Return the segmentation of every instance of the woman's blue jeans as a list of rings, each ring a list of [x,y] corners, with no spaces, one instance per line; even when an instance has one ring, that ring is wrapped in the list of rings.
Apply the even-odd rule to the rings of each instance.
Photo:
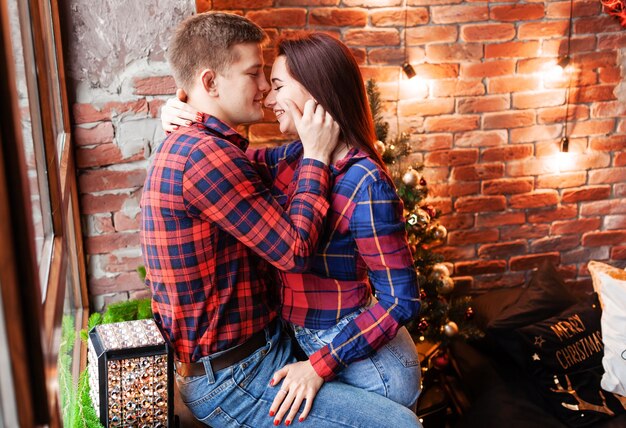
[[[267,344],[245,359],[228,368],[215,372],[211,368],[210,357],[204,357],[201,361],[205,364],[206,374],[202,376],[192,377],[175,376],[183,400],[198,419],[213,428],[224,427],[273,427],[273,418],[269,416],[270,406],[280,386],[269,387],[269,382],[274,372],[286,365],[297,361],[293,355],[291,337],[282,331],[282,324],[278,323],[273,332],[266,329]],[[421,427],[416,415],[408,409],[384,397],[338,381],[333,381],[324,384],[316,396],[311,413],[304,422],[293,421],[295,426],[307,427]]]
[[[406,328],[402,327],[393,340],[379,348],[375,353],[368,357],[351,363],[339,373],[336,379],[346,384],[384,396],[415,411],[420,390],[420,379],[421,375],[418,356],[415,345]],[[325,330],[314,330],[294,325],[295,336],[303,351],[309,356],[321,348],[329,344],[344,327],[367,308],[363,308],[344,317],[334,326]]]

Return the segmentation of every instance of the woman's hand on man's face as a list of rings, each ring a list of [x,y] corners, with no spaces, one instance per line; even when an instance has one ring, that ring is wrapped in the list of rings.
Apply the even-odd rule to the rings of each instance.
[[[337,144],[340,132],[340,128],[338,124],[326,110],[314,100],[309,100],[305,102],[302,112],[292,100],[285,99],[284,103],[286,106],[287,114],[290,114],[294,123],[300,139],[303,145],[304,157],[316,159],[321,161],[326,164],[330,163],[331,155]]]
[[[199,121],[200,117],[199,112],[186,103],[187,95],[183,89],[178,89],[175,97],[168,99],[166,103],[162,108],[161,113],[161,120],[164,131],[169,132],[176,131],[181,126],[189,126],[194,122]]]

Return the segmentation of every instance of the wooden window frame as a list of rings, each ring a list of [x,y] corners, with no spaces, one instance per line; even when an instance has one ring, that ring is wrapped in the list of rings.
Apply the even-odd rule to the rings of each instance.
[[[89,306],[73,148],[62,48],[58,0],[27,0],[30,16],[30,27],[21,31],[32,31],[32,36],[39,106],[30,106],[32,120],[40,120],[43,136],[53,229],[52,254],[49,270],[45,301],[42,306],[38,263],[35,254],[35,238],[26,165],[22,148],[23,143],[18,102],[12,49],[8,8],[8,0],[0,0],[0,46],[2,58],[0,68],[0,233],[9,239],[0,248],[0,282],[6,323],[11,356],[16,406],[21,426],[48,425],[52,427],[62,426],[59,409],[57,385],[57,357],[68,272],[69,257],[77,268],[77,274],[71,273],[75,299],[71,303],[76,311],[78,326],[85,328]],[[56,123],[53,110],[60,100],[62,124]],[[82,348],[79,368],[85,367],[86,351]],[[52,94],[53,79],[58,79],[58,93]],[[60,157],[58,151],[58,138],[64,138]],[[73,235],[74,242],[68,242]],[[73,234],[67,228],[73,228]]]

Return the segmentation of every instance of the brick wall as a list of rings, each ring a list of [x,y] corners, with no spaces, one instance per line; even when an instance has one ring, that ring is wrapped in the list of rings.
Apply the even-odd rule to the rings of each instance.
[[[446,243],[438,249],[454,267],[454,277],[476,288],[511,286],[524,282],[530,269],[545,257],[558,262],[573,286],[589,286],[586,262],[591,259],[604,260],[621,267],[626,266],[626,99],[625,74],[626,34],[615,19],[603,13],[599,1],[575,1],[570,52],[571,71],[559,77],[546,72],[567,50],[569,1],[485,2],[453,0],[407,0],[406,34],[404,0],[197,0],[197,10],[224,10],[242,14],[263,26],[272,37],[298,29],[321,30],[335,35],[352,48],[366,78],[376,78],[385,102],[385,113],[393,135],[397,128],[410,132],[414,151],[410,160],[425,163],[424,175],[432,191],[432,203],[444,212],[441,221],[450,230]],[[140,144],[140,123],[116,120],[120,115],[155,122],[164,94],[173,93],[173,84],[164,66],[162,74],[142,68],[128,73],[129,101],[87,102],[74,105],[82,201],[92,293],[103,294],[140,288],[132,271],[140,261],[137,230],[137,203],[145,173],[144,145]],[[274,144],[283,141],[269,111],[265,121],[243,130],[254,144]],[[405,38],[407,54],[419,76],[412,81],[400,77],[399,66],[405,55]],[[569,118],[570,154],[559,154],[566,110]],[[274,56],[270,45],[265,56],[269,64]],[[151,128],[148,148],[159,131]]]
[[[193,0],[99,0],[71,0],[63,3],[68,84],[72,105],[72,116],[82,223],[88,271],[89,289],[93,307],[99,310],[107,302],[149,295],[134,269],[142,263],[139,241],[139,202],[150,153],[164,136],[158,117],[160,106],[176,90],[163,54],[170,36],[167,31],[196,10]]]

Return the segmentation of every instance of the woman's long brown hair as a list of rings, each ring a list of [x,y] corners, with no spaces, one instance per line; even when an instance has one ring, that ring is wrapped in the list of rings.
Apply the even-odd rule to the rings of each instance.
[[[340,41],[324,33],[298,33],[278,40],[277,53],[285,56],[288,70],[292,77],[300,83],[334,119],[340,125],[341,137],[345,142],[363,150],[380,165],[383,170],[387,170],[380,153],[375,148],[376,135],[373,120],[360,70],[354,57],[348,48]]]

